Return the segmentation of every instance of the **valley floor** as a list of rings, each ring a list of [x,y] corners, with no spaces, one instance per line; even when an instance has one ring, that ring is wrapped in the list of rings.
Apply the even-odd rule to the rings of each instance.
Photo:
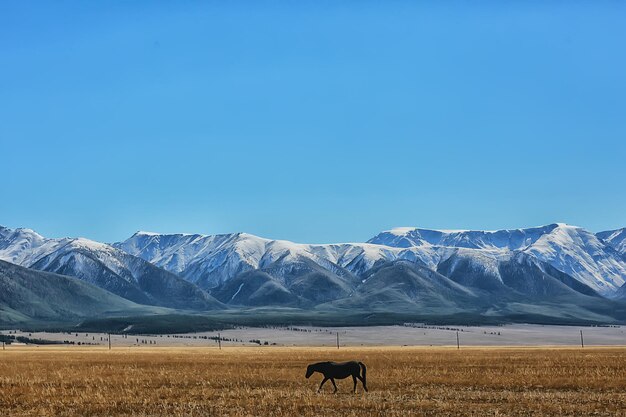
[[[178,348],[139,347],[108,350],[102,347],[35,347],[11,346],[0,353],[0,407],[3,415],[20,416],[328,416],[412,416],[535,416],[626,415],[626,350],[622,348],[478,348],[380,347],[320,348],[282,347]],[[339,393],[333,396],[330,383],[321,394],[315,394],[321,378],[318,373],[308,380],[303,377],[308,363],[325,360],[352,360],[366,362],[369,393],[364,393],[360,385],[356,394],[351,393],[352,380],[338,380]]]
[[[223,339],[222,343],[223,347],[236,346],[248,346],[262,344],[282,346],[308,346],[327,347],[336,346],[338,333],[340,346],[456,346],[456,335],[458,330],[460,346],[581,346],[581,330],[585,346],[607,346],[626,345],[626,326],[589,327],[528,325],[518,324],[502,326],[482,326],[478,327],[458,326],[428,326],[415,324],[404,326],[334,327],[309,327],[305,326],[283,327],[245,327],[219,331],[169,335],[111,335],[111,343],[113,347],[145,346],[181,347],[185,346],[198,347],[216,347],[218,335]],[[99,333],[58,333],[40,332],[30,333],[18,331],[10,335],[41,339],[103,346],[108,346],[107,334]],[[9,334],[3,330],[0,334]]]

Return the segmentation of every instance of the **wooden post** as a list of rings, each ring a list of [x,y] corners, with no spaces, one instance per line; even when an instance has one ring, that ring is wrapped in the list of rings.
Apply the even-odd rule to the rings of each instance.
[[[584,345],[583,332],[584,331],[580,330],[580,338],[581,342],[581,346],[584,350]]]
[[[2,345],[3,350],[5,350],[5,343],[3,340]]]
[[[218,333],[218,345],[220,351],[221,349],[221,335],[222,334]]]
[[[461,349],[460,348],[459,336],[459,332],[457,330],[456,334],[457,346],[457,350]]]
[[[337,349],[341,348],[340,347],[339,342],[339,334],[337,331],[336,335],[337,343]]]
[[[109,332],[108,334],[108,347],[110,351],[111,349],[111,336]]]

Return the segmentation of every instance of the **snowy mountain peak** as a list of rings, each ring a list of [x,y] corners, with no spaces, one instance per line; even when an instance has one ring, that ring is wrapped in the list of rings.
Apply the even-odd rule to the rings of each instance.
[[[553,223],[547,225],[522,229],[513,229],[489,231],[471,230],[432,230],[413,227],[399,227],[379,234],[365,243],[313,245],[301,244],[283,240],[272,240],[245,233],[214,235],[136,235],[116,245],[118,248],[192,280],[206,280],[220,282],[245,271],[265,268],[277,261],[294,264],[306,259],[330,270],[347,270],[356,275],[363,274],[380,262],[406,260],[435,268],[452,255],[475,259],[473,263],[493,268],[493,261],[509,259],[519,253],[524,253],[549,264],[602,294],[611,296],[626,280],[626,262],[617,252],[593,234],[582,228],[564,223]]]
[[[608,244],[620,253],[626,256],[626,228],[621,228],[621,229],[605,231],[596,234],[597,237]]]
[[[548,263],[559,270],[570,275],[604,295],[611,295],[626,281],[626,262],[592,233],[580,227],[561,223],[554,223],[548,225],[529,228],[491,231],[448,231],[411,228],[398,228],[391,232],[384,232],[376,236],[369,241],[371,243],[401,248],[422,247],[449,247],[475,249],[489,252],[493,255],[500,253],[502,257],[505,253],[520,252],[528,253],[540,260]]]
[[[0,225],[0,236],[5,236],[9,234],[16,234],[27,235],[36,236],[40,238],[44,238],[43,237],[33,230],[29,228],[17,228],[13,229],[3,226]]]
[[[137,231],[132,235],[133,237],[140,236],[153,236],[158,235],[158,233],[146,231],[143,231],[139,230],[141,231]]]
[[[226,291],[221,296],[227,303],[243,282],[237,300],[250,291],[246,279],[256,280],[258,286],[271,279],[269,286],[278,298],[294,284],[298,292],[312,281],[343,294],[370,271],[389,263],[406,262],[441,273],[472,285],[485,284],[484,277],[488,276],[490,285],[505,285],[499,271],[503,264],[512,269],[512,261],[522,259],[535,270],[555,269],[604,296],[613,297],[626,280],[626,260],[613,245],[623,242],[624,230],[605,232],[596,235],[582,228],[561,222],[538,227],[490,231],[470,230],[433,230],[411,227],[396,228],[379,234],[366,243],[304,244],[283,240],[273,240],[242,232],[216,235],[190,234],[162,234],[138,231],[125,241],[109,245],[81,238],[47,239],[28,229],[0,228],[0,259],[26,266],[49,271],[67,273],[89,280],[97,272],[111,274],[135,286],[139,277],[153,265],[173,273],[208,291]],[[524,281],[528,278],[521,274],[515,279]]]
[[[388,233],[392,235],[399,236],[404,236],[418,229],[417,227],[395,227],[390,230],[382,232],[384,233]]]
[[[204,308],[214,308],[218,303],[204,292],[177,276],[159,268],[144,260],[129,254],[110,245],[82,238],[49,239],[27,229],[12,229],[2,228],[0,232],[0,260],[37,270],[55,273],[75,277],[133,301],[145,304],[187,308],[194,305]]]
[[[513,229],[489,231],[475,230],[437,230],[407,227],[400,227],[381,233],[368,241],[368,243],[380,244],[388,246],[408,248],[414,246],[439,246],[462,247],[480,249],[492,249],[496,248],[519,249],[531,244],[544,234],[563,228],[578,228],[562,223],[556,223],[548,225],[523,229]]]
[[[0,227],[0,260],[4,260],[15,264],[28,266],[33,263],[39,258],[64,243],[56,240],[47,239],[30,229],[24,228],[11,229],[4,227]]]

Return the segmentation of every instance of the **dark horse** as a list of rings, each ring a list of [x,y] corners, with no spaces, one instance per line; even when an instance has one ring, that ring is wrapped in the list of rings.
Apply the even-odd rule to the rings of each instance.
[[[351,375],[354,383],[353,392],[356,392],[357,380],[358,378],[362,383],[363,387],[366,392],[368,391],[366,384],[366,366],[361,362],[352,361],[343,363],[329,362],[320,362],[308,365],[305,377],[308,379],[315,371],[321,373],[324,377],[318,389],[319,393],[326,381],[330,379],[334,387],[334,392],[337,393],[337,388],[334,379],[344,379]]]

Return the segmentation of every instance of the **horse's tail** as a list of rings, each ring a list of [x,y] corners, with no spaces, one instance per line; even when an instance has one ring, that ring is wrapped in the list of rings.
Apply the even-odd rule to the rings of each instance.
[[[364,363],[360,362],[358,362],[362,370],[362,380],[364,388],[367,392],[366,379],[366,367]]]

